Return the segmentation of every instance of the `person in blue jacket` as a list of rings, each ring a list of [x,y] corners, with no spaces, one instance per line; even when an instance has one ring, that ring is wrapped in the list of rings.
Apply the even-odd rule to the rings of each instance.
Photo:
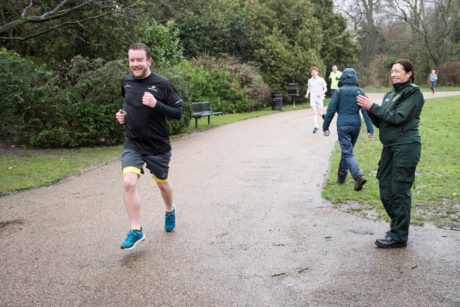
[[[338,171],[338,183],[341,184],[345,183],[346,177],[349,170],[355,182],[354,187],[355,192],[361,190],[366,181],[355,157],[353,153],[353,149],[360,134],[361,124],[360,110],[367,126],[368,138],[372,139],[374,131],[371,121],[366,111],[357,105],[357,96],[364,95],[363,91],[359,88],[357,74],[353,68],[346,68],[342,73],[338,84],[339,88],[334,93],[328,106],[326,115],[324,116],[323,129],[325,136],[329,136],[329,126],[335,114],[338,113],[337,126],[338,141],[341,147],[341,158]]]
[[[431,72],[431,74],[429,76],[430,86],[430,88],[432,91],[433,96],[435,93],[435,89],[438,77],[434,68]]]

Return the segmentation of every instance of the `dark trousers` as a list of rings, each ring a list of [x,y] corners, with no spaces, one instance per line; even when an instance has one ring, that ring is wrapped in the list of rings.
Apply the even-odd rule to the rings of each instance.
[[[357,176],[362,176],[361,170],[353,153],[353,149],[360,133],[360,126],[338,126],[337,129],[338,136],[338,140],[340,144],[341,150],[341,158],[338,171],[338,177],[342,179],[346,177],[349,169],[354,180]]]
[[[431,88],[432,92],[433,94],[435,92],[436,82],[437,81],[431,81],[430,90]]]
[[[377,175],[379,181],[380,197],[384,207],[391,220],[389,236],[394,240],[398,242],[407,242],[410,222],[411,204],[411,190],[415,177],[415,173],[416,167],[420,159],[421,147],[420,143],[402,144],[401,145],[387,146],[383,147]]]

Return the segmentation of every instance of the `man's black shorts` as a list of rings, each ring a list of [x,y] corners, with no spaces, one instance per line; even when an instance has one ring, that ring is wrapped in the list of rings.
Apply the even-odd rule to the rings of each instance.
[[[146,163],[146,167],[150,170],[153,178],[160,183],[168,181],[169,164],[171,157],[171,152],[165,153],[166,154],[155,155],[141,154],[136,151],[132,149],[124,149],[122,156],[122,164],[123,174],[128,173],[135,173],[139,175],[143,172],[143,167]]]

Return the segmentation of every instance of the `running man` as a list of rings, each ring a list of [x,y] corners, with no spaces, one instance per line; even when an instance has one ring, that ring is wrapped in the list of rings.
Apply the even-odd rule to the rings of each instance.
[[[330,89],[331,99],[332,97],[339,86],[338,85],[342,72],[340,71],[338,71],[338,69],[336,65],[332,65],[332,70],[329,76],[330,84]]]
[[[144,173],[143,169],[144,163],[159,187],[165,206],[165,231],[169,232],[174,230],[176,223],[175,215],[176,211],[173,202],[173,190],[168,178],[169,164],[171,156],[171,148],[167,126],[166,117],[180,119],[182,115],[182,99],[169,80],[151,71],[150,67],[153,61],[150,50],[145,44],[135,43],[130,46],[128,51],[129,67],[132,74],[124,77],[122,83],[122,94],[124,98],[123,109],[116,113],[117,122],[125,125],[125,131],[124,150],[122,156],[123,184],[124,201],[131,228],[124,241],[120,244],[121,249],[128,250],[134,248],[137,243],[145,239],[140,222],[140,199],[137,188],[137,183],[140,175]]]
[[[318,76],[319,70],[317,67],[310,67],[310,73],[312,77],[308,81],[308,86],[307,91],[305,97],[306,99],[310,94],[310,104],[313,111],[314,117],[314,126],[313,133],[319,132],[318,123],[318,117],[323,115],[323,102],[325,95],[327,91],[327,84],[322,77]]]

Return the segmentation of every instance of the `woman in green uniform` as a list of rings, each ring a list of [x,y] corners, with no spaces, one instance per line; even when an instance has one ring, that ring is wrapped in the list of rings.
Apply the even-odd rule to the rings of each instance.
[[[411,189],[414,181],[416,167],[419,161],[421,152],[421,141],[419,130],[420,115],[424,104],[423,95],[418,87],[414,84],[415,74],[413,64],[408,59],[400,59],[393,63],[391,69],[391,78],[393,85],[393,90],[385,95],[381,106],[373,103],[368,96],[357,96],[358,105],[367,110],[370,117],[375,126],[379,128],[379,137],[383,147],[377,173],[379,183],[380,197],[384,207],[391,220],[390,229],[383,238],[376,240],[375,244],[381,248],[405,247],[407,243],[410,222],[411,202]]]

